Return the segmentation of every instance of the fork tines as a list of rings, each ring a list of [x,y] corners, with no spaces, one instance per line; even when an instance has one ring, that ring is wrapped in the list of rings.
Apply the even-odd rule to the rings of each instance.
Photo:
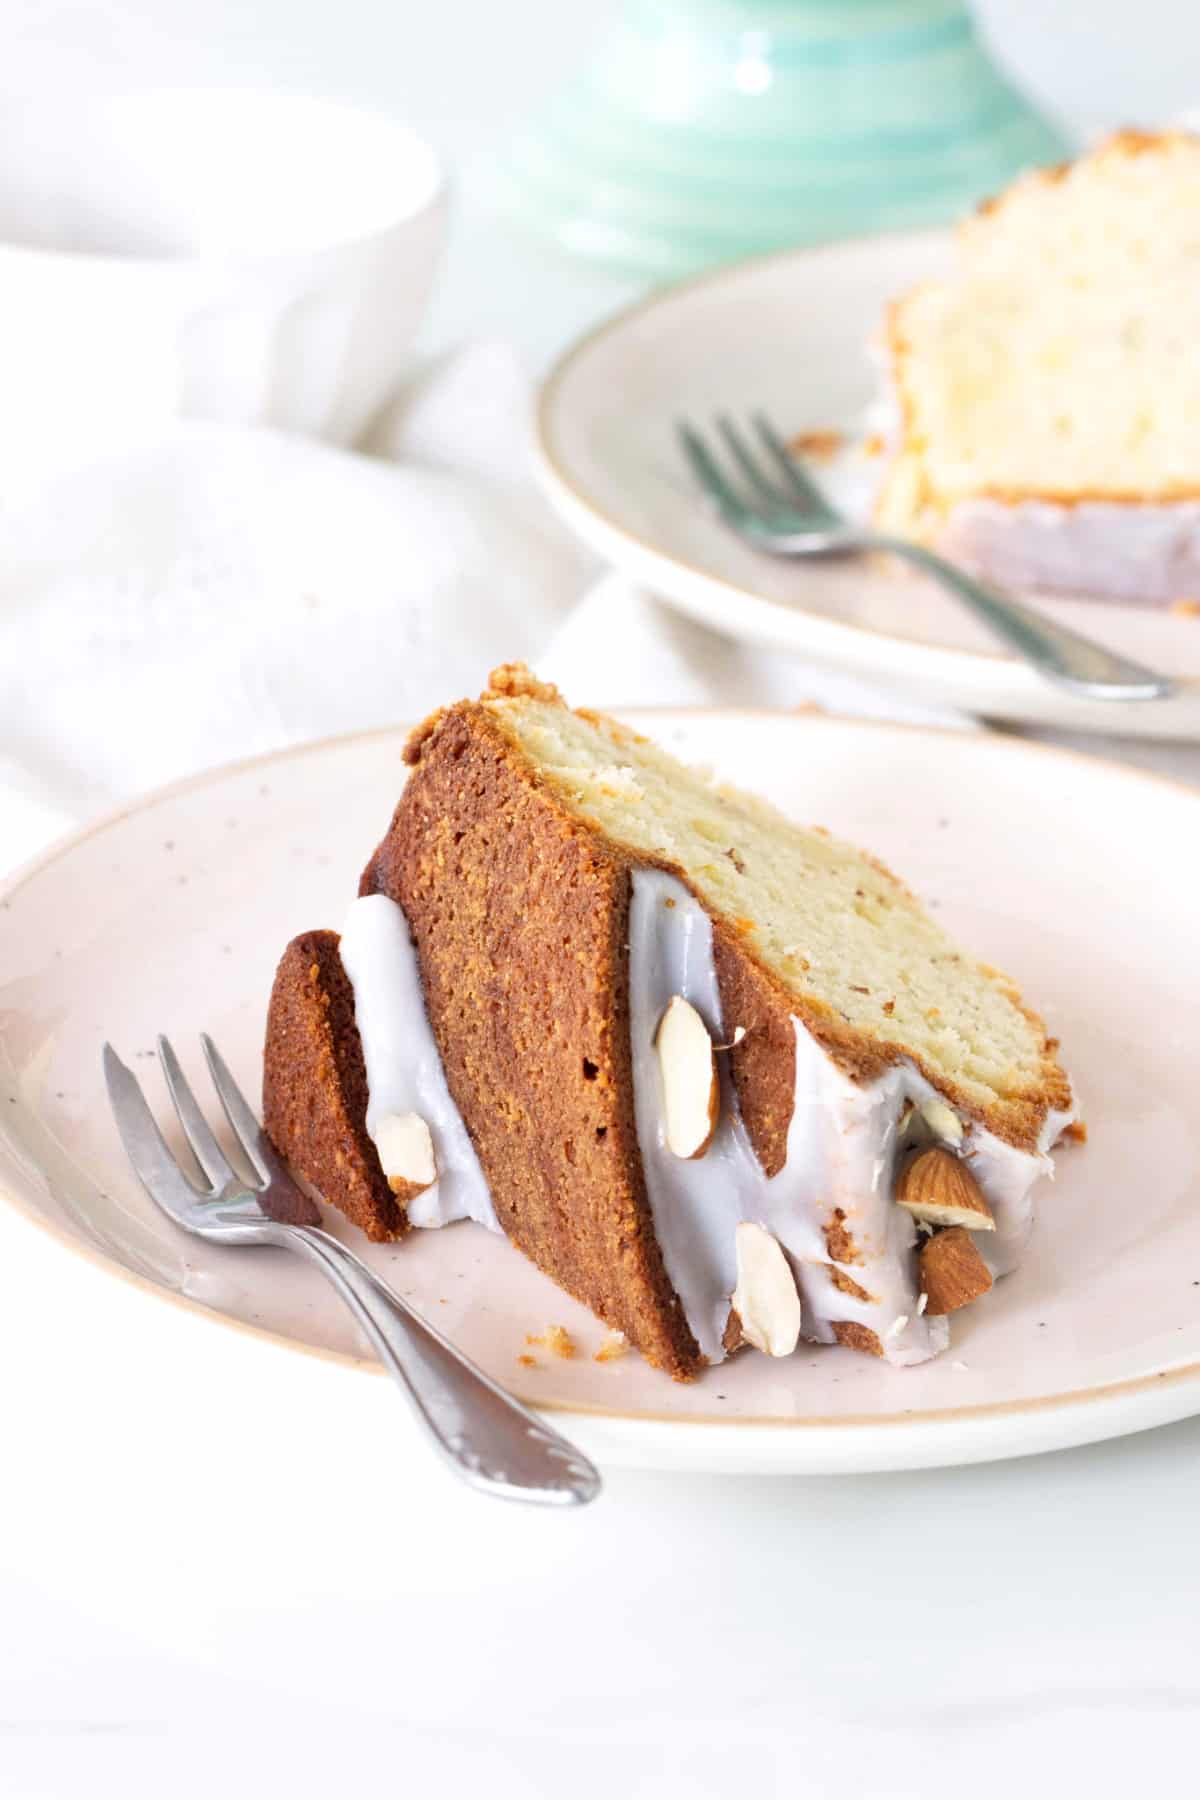
[[[744,430],[726,413],[715,420],[715,430],[742,481],[732,480],[701,432],[685,420],[676,427],[683,451],[699,483],[731,522],[742,523],[752,517],[770,518],[796,526],[838,523],[840,518],[819,488],[805,472],[763,412],[754,413],[750,422],[759,445],[756,451]]]

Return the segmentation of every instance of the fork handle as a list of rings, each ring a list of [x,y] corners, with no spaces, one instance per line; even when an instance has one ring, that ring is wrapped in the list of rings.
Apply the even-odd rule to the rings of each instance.
[[[319,1228],[280,1225],[272,1233],[272,1240],[301,1254],[320,1269],[343,1300],[447,1460],[472,1486],[503,1498],[562,1505],[580,1504],[597,1496],[601,1477],[585,1456],[488,1377],[423,1320],[343,1244]]]
[[[989,583],[982,582],[921,544],[871,532],[869,546],[890,551],[922,569],[957,596],[998,637],[1055,682],[1081,697],[1108,700],[1143,700],[1170,696],[1171,684],[1166,678],[1130,659],[1122,657],[1051,619]]]

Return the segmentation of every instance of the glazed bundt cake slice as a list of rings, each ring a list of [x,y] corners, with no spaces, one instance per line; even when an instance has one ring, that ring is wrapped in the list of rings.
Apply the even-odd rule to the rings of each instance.
[[[946,1316],[1014,1265],[1031,1226],[1030,1190],[1071,1110],[1070,1089],[1044,1028],[1002,976],[959,951],[898,880],[872,858],[688,769],[619,723],[569,708],[520,668],[501,669],[481,699],[445,708],[414,733],[406,753],[412,771],[388,831],[366,868],[341,941],[317,933],[288,947],[276,980],[266,1037],[266,1128],[297,1171],[377,1239],[467,1215],[503,1231],[550,1276],[670,1373],[686,1379],[742,1341],[780,1355],[805,1338],[847,1343],[901,1364],[924,1360],[947,1342]]]

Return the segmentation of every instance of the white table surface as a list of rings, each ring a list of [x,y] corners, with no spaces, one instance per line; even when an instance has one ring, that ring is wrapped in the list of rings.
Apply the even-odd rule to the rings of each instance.
[[[1006,1465],[851,1480],[680,1480],[616,1471],[597,1506],[566,1518],[487,1503],[459,1490],[422,1449],[387,1384],[278,1350],[141,1295],[62,1251],[20,1219],[0,1214],[0,1797],[389,1794],[567,1796],[989,1796],[1188,1788],[1200,1710],[1200,1574],[1196,1552],[1198,1421],[1108,1445]],[[504,8],[402,6],[112,0],[74,11],[4,0],[5,87],[222,79],[332,88],[406,111],[444,144],[478,156],[602,24],[605,11],[514,1]],[[1133,46],[1123,3],[1061,9],[1062,44],[1050,45],[1036,0],[992,0],[984,10],[1032,81],[1081,123],[1174,110],[1196,98],[1195,9],[1149,0]],[[561,268],[507,242],[472,204],[470,183],[428,342],[486,328],[517,337],[533,365],[629,291],[622,284]],[[1200,780],[1200,753],[1187,751],[1174,767]]]

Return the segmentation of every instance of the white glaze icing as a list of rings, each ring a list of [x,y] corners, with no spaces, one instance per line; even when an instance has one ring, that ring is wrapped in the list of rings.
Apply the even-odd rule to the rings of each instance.
[[[964,1148],[973,1154],[971,1168],[989,1201],[997,1224],[995,1232],[975,1234],[974,1241],[995,1278],[1011,1273],[1020,1261],[1032,1233],[1035,1217],[1032,1188],[1041,1176],[1053,1178],[1053,1161],[1048,1153],[1075,1115],[1073,1109],[1048,1114],[1041,1131],[1036,1152],[1025,1152],[987,1132],[975,1127],[969,1134]]]
[[[677,1158],[666,1148],[661,1080],[652,1040],[660,1017],[672,995],[681,994],[700,1012],[717,1042],[727,1041],[738,1021],[723,1020],[708,915],[680,881],[660,871],[635,870],[630,915],[630,1005],[635,1114],[651,1212],[666,1269],[699,1347],[712,1363],[724,1359],[722,1340],[736,1278],[735,1229],[746,1219],[769,1229],[787,1252],[800,1290],[805,1338],[831,1343],[834,1321],[856,1321],[876,1331],[888,1362],[903,1366],[929,1359],[949,1344],[948,1320],[919,1311],[913,1220],[893,1203],[894,1172],[904,1105],[940,1099],[936,1089],[906,1062],[870,1084],[856,1084],[838,1068],[798,1019],[793,1021],[796,1037],[796,1084],[785,1166],[768,1180],[741,1121],[725,1057],[721,1057],[721,1121],[707,1154],[691,1162]],[[1045,1153],[1070,1115],[1048,1118],[1038,1153],[1022,1152],[974,1126],[963,1145],[996,1217],[996,1232],[977,1237],[995,1274],[1015,1267],[1032,1225],[1031,1186],[1051,1166]],[[842,1208],[860,1260],[838,1266],[872,1297],[861,1301],[835,1287],[823,1229],[835,1206]]]
[[[1126,504],[1086,500],[1070,506],[1041,501],[1001,502],[979,498],[954,505],[938,538],[938,548],[992,578],[1016,587],[1034,587],[1160,605],[1200,595],[1200,503],[1189,501]]]
[[[467,1217],[500,1232],[487,1183],[461,1116],[451,1096],[425,1006],[416,949],[402,908],[386,896],[377,894],[356,899],[349,908],[340,943],[341,960],[354,990],[356,1022],[362,1042],[369,1097],[365,1128],[373,1140],[381,1120],[392,1114],[418,1113],[432,1133],[439,1179],[408,1204],[407,1217],[415,1227],[438,1227]]]

